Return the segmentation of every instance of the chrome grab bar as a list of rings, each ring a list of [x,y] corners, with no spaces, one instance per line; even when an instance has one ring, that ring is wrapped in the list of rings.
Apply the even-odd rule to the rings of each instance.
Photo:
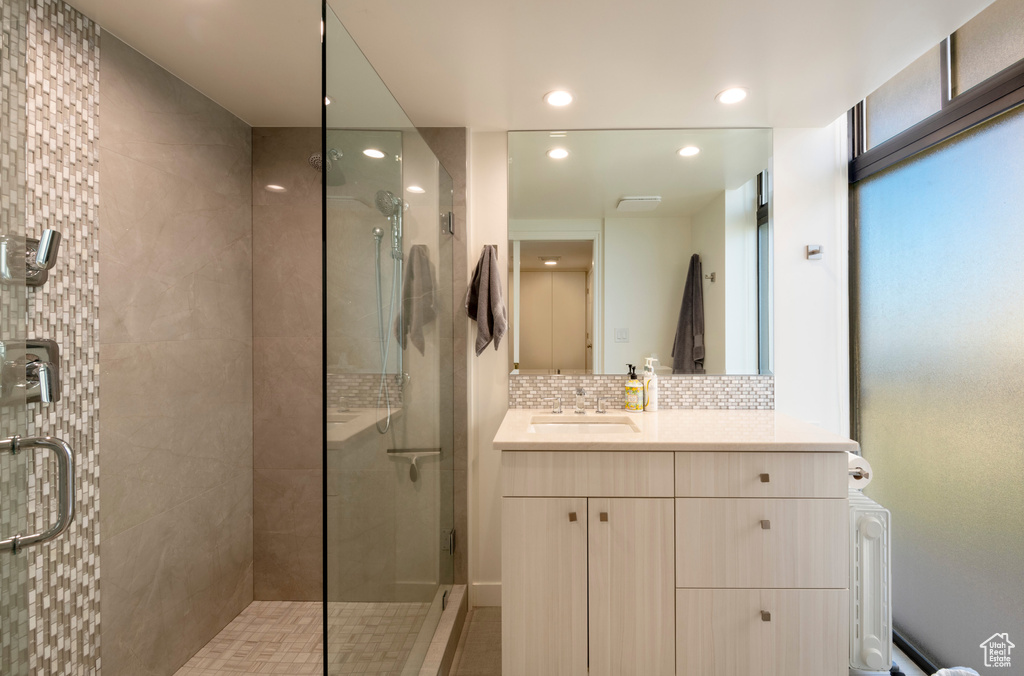
[[[74,462],[74,451],[65,441],[51,437],[35,437],[23,438],[17,435],[0,441],[0,453],[9,452],[14,455],[23,449],[40,449],[52,451],[57,458],[58,470],[58,517],[56,522],[43,532],[27,535],[17,535],[0,541],[0,551],[10,551],[15,553],[26,547],[50,541],[58,537],[68,529],[74,517],[75,489]]]

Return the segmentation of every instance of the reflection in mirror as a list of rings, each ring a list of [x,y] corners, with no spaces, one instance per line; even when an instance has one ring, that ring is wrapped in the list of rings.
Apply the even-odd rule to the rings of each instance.
[[[510,370],[514,373],[626,373],[626,363],[641,364],[647,356],[659,359],[659,373],[768,374],[772,372],[771,242],[769,169],[772,155],[772,131],[767,129],[707,129],[699,130],[642,130],[534,131],[509,133],[509,238]],[[687,280],[692,255],[699,256],[701,275]],[[703,346],[703,360],[691,345]]]

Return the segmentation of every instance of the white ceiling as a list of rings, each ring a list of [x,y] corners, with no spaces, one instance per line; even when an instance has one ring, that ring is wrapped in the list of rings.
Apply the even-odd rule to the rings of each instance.
[[[830,122],[992,1],[988,0],[636,0],[625,1],[515,0],[500,2],[473,0],[328,0],[416,126],[468,126],[481,129],[822,126]],[[68,0],[103,27],[254,126],[320,124],[319,0]],[[725,108],[712,101],[718,90],[735,85],[748,86],[751,97],[739,106]],[[543,94],[554,88],[569,88],[578,100],[566,109],[552,109],[540,101]]]
[[[66,0],[73,6],[100,25],[252,126],[321,126],[321,86],[320,0]]]
[[[759,172],[769,168],[772,151],[772,131],[765,129],[704,129],[700,130],[625,130],[569,131],[564,138],[553,137],[547,132],[514,132],[509,135],[509,215],[511,219],[598,219],[608,217],[639,218],[686,217],[701,209],[725,189],[735,189],[755,178]],[[655,210],[647,212],[618,212],[615,206],[624,196],[661,196],[662,202]],[[566,148],[570,154],[566,159],[552,160],[545,153],[554,147]],[[676,152],[692,144],[702,151],[693,157],[681,157]]]

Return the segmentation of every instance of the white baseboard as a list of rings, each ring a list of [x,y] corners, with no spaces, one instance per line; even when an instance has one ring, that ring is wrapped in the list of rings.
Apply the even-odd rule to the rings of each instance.
[[[473,583],[470,588],[470,607],[493,606],[501,606],[501,582],[482,582],[480,583]]]

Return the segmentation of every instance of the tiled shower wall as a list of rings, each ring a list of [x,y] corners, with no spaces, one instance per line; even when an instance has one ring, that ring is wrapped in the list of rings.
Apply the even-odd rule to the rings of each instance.
[[[253,133],[253,275],[254,425],[253,492],[254,596],[255,600],[318,601],[323,597],[323,513],[322,276],[314,254],[321,249],[322,213],[322,176],[307,159],[321,148],[321,128],[254,128]],[[269,192],[263,187],[268,184],[287,186],[287,192]]]
[[[101,550],[103,570],[102,617],[103,676],[164,676],[181,666],[251,602],[253,593],[252,254],[251,127],[110,34],[102,34],[99,149],[103,175],[101,214],[102,227],[101,360],[103,385]]]
[[[61,400],[53,404],[31,404],[28,434],[57,436],[69,442],[76,452],[76,519],[61,540],[29,550],[29,673],[36,674],[95,674],[99,668],[99,467],[98,444],[99,426],[98,147],[99,27],[60,0],[34,0],[30,1],[27,39],[26,230],[29,237],[38,237],[43,228],[54,228],[63,234],[58,262],[44,287],[29,290],[27,336],[56,340],[61,350]],[[29,479],[29,511],[39,528],[53,521],[55,470],[50,462],[39,461]]]

